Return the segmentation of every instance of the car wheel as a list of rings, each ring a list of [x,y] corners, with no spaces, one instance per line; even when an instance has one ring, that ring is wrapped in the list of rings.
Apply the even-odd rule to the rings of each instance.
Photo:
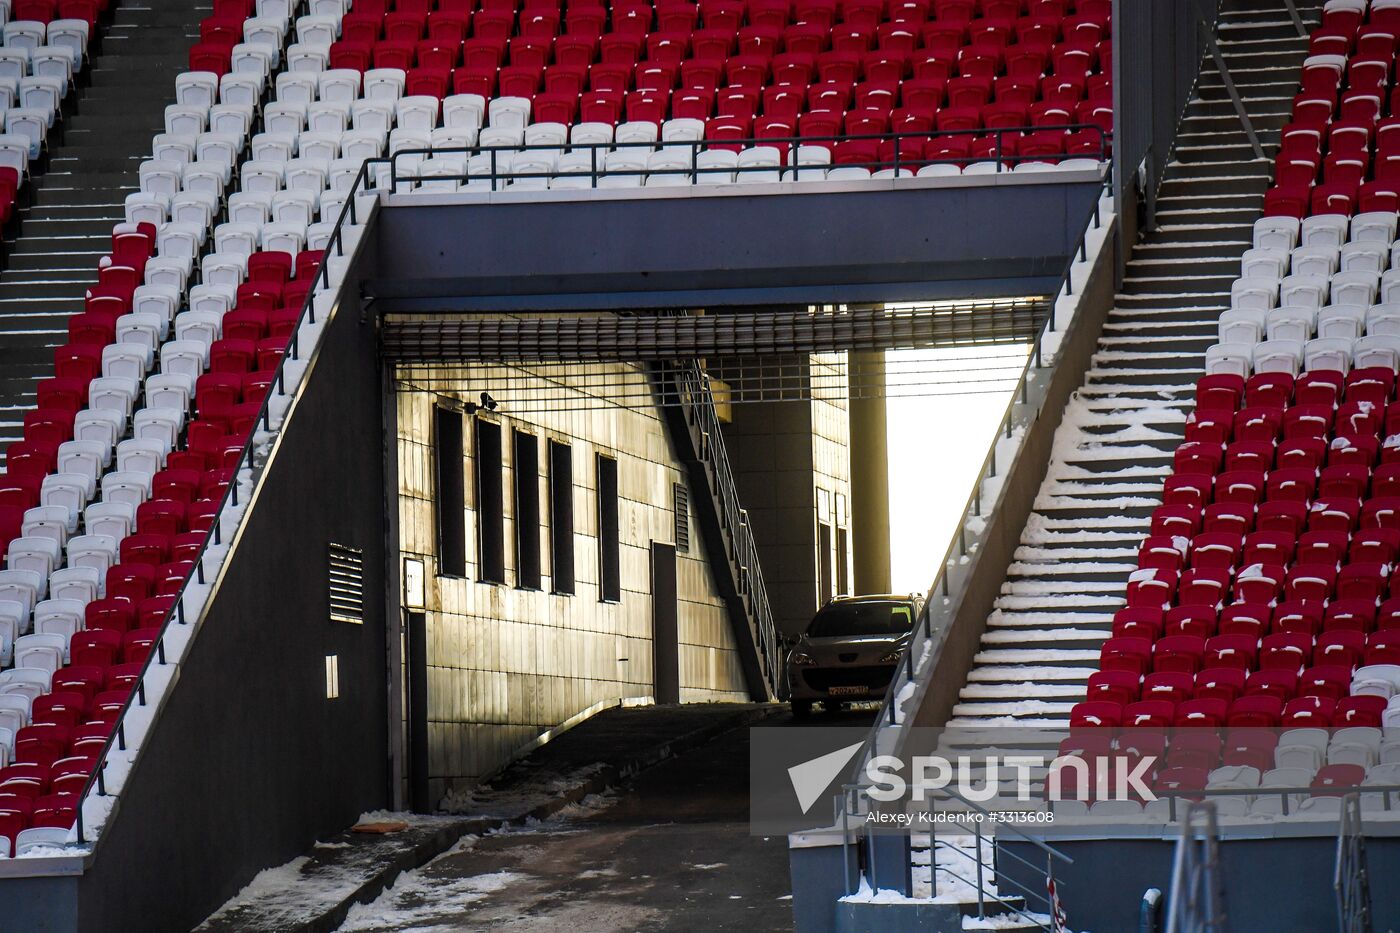
[[[807,718],[811,715],[813,706],[812,701],[792,700],[791,707],[794,718],[801,719]]]

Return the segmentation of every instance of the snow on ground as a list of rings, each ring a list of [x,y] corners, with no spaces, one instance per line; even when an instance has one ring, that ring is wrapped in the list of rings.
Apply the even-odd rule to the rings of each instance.
[[[293,929],[305,922],[311,909],[319,905],[335,905],[352,896],[365,882],[364,866],[352,860],[346,865],[320,864],[311,872],[312,859],[308,856],[300,856],[287,863],[261,871],[236,895],[224,904],[209,920],[220,921],[247,910],[254,909],[260,921],[271,927]],[[359,823],[379,823],[402,822],[415,826],[442,821],[446,818],[390,811],[371,811],[361,815]],[[348,844],[319,842],[316,847],[328,849],[347,848]]]
[[[339,931],[346,933],[400,929],[418,931],[461,929],[460,922],[451,917],[443,918],[444,905],[467,905],[478,901],[524,878],[521,874],[505,870],[458,879],[433,869],[441,861],[471,850],[482,837],[468,835],[420,868],[404,873],[372,903],[353,905]],[[547,821],[529,818],[518,824],[491,831],[488,835],[549,831],[567,822],[595,815],[616,803],[616,797],[609,793],[590,795],[557,811]],[[616,873],[608,868],[584,873],[591,877],[603,877]],[[724,867],[719,865],[695,865],[696,869]]]
[[[997,916],[989,916],[984,918],[968,917],[964,919],[962,926],[963,930],[989,930],[1026,929],[1026,920],[1019,915],[1012,913]],[[1049,924],[1050,920],[1049,915],[1039,915],[1031,913],[1029,917],[1040,923]]]
[[[357,931],[374,931],[407,926],[423,930],[459,928],[455,921],[440,919],[444,903],[467,904],[477,901],[508,886],[523,877],[508,870],[460,879],[434,878],[431,868],[437,860],[465,852],[475,846],[480,837],[469,834],[423,868],[404,873],[372,903],[353,905],[340,929],[346,933]]]

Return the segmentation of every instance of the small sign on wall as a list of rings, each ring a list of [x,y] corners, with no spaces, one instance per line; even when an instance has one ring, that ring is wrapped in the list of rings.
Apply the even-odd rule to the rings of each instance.
[[[404,584],[403,597],[404,607],[411,610],[421,610],[426,608],[426,596],[425,565],[423,560],[416,558],[404,558]]]

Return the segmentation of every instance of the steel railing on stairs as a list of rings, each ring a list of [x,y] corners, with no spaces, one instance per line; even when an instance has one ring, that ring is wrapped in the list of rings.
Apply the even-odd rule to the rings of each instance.
[[[992,810],[947,786],[928,792],[929,800],[966,813],[970,828],[951,831],[951,838],[940,838],[936,831],[937,821],[928,822],[931,897],[937,897],[939,873],[971,890],[977,918],[984,921],[998,913],[1015,917],[1020,923],[1051,933],[1064,929],[1055,920],[1061,909],[1056,891],[1056,865],[1073,865],[1074,858],[1007,821],[990,822],[995,817]],[[853,845],[865,847],[864,863],[868,864],[874,837],[867,821],[870,804],[866,785],[847,783],[834,803],[844,851]],[[1029,845],[1045,856],[1043,864],[1026,857],[998,843],[998,839],[986,830],[992,825],[1009,837],[1005,841]],[[845,889],[849,895],[857,890],[851,868],[859,861],[843,851],[842,863],[846,868]],[[1009,872],[997,873],[995,861],[1005,859]],[[1011,869],[1035,882],[1027,883],[1010,874]],[[956,840],[970,838],[972,851]],[[938,856],[941,852],[951,856],[940,865]],[[987,861],[987,853],[993,853],[993,861]]]
[[[758,548],[746,510],[741,506],[708,376],[696,360],[661,363],[655,369],[661,387],[664,405],[676,407],[685,421],[696,459],[703,468],[735,587],[745,609],[761,674],[770,697],[784,698],[786,692],[782,669],[781,645],[762,571]]]
[[[1343,798],[1338,831],[1336,866],[1334,879],[1340,933],[1369,933],[1373,930],[1370,902],[1368,871],[1359,794],[1352,793]]]
[[[1224,877],[1219,851],[1219,838],[1215,805],[1207,800],[1190,803],[1182,820],[1182,827],[1176,850],[1170,895],[1167,933],[1228,933],[1229,926],[1224,897]]]

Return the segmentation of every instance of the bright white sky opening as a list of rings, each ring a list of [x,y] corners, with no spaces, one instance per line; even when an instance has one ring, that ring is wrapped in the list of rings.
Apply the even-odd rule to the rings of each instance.
[[[958,523],[1024,367],[1029,347],[1025,344],[887,352],[887,372],[892,583],[894,592],[926,592],[936,577],[939,563],[958,528]]]

